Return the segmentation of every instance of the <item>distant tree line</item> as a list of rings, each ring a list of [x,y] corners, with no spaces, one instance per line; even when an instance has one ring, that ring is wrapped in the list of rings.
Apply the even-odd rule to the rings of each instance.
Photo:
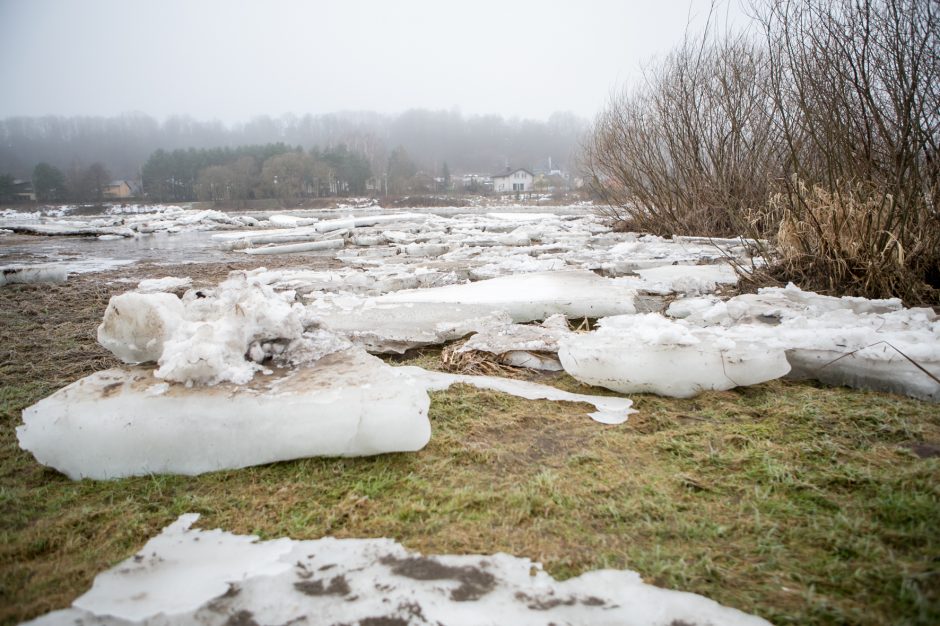
[[[86,166],[76,160],[65,172],[46,162],[39,163],[34,167],[30,178],[31,188],[38,201],[47,202],[60,202],[64,201],[87,202],[102,200],[111,181],[111,173],[102,163],[96,162]],[[0,178],[0,202],[4,203],[19,200],[16,194],[22,190],[17,183],[17,178],[9,174],[2,174]]]
[[[507,166],[544,167],[550,157],[553,168],[568,169],[589,122],[568,113],[556,113],[544,121],[508,119],[498,116],[465,116],[453,111],[412,110],[395,116],[366,112],[300,116],[287,115],[277,118],[262,116],[245,123],[227,126],[215,121],[200,121],[176,115],[162,122],[138,113],[109,117],[15,117],[0,121],[0,171],[25,180],[30,177],[35,164],[43,162],[65,171],[77,160],[100,163],[117,178],[136,179],[152,154],[160,148],[170,155],[179,150],[210,150],[284,143],[311,152],[317,145],[328,151],[344,144],[349,152],[363,156],[374,174],[384,172],[393,151],[401,146],[420,170],[439,175],[445,161],[454,173],[492,173]],[[251,155],[260,165],[272,155]],[[212,162],[202,167],[224,164]]]

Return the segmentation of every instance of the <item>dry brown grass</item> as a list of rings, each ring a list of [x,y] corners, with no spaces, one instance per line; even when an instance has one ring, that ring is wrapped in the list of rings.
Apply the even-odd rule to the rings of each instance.
[[[873,298],[901,297],[908,306],[940,304],[940,286],[929,284],[931,274],[940,271],[940,224],[933,223],[927,210],[915,212],[902,224],[897,223],[893,199],[862,185],[856,185],[836,194],[819,185],[808,186],[801,181],[796,181],[791,190],[774,194],[765,208],[748,216],[751,221],[760,220],[779,224],[773,242],[775,246],[761,251],[768,262],[766,266],[741,268],[746,283],[756,286],[794,282],[805,289],[832,295],[849,295]]]

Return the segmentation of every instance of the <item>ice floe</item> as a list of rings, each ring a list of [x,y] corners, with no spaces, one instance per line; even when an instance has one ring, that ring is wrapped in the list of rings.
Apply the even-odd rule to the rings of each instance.
[[[158,279],[146,279],[142,280],[138,283],[136,291],[140,293],[177,292],[183,292],[192,286],[192,279],[188,277],[165,277]]]
[[[0,286],[8,284],[51,283],[62,283],[67,281],[69,272],[66,267],[60,264],[39,264],[26,266],[0,266]]]
[[[791,370],[782,348],[772,348],[763,341],[739,337],[733,339],[725,334],[672,321],[658,314],[619,315],[600,320],[597,331],[584,334],[572,334],[560,340],[559,358],[566,372],[580,381],[625,393],[650,392],[661,395],[684,398],[692,397],[705,390],[723,390],[754,384],[781,377]]]
[[[220,530],[192,529],[199,515],[186,513],[148,542],[136,554],[96,577],[91,589],[74,601],[70,609],[52,612],[29,623],[34,626],[146,624],[159,625],[287,624],[291,623],[453,625],[499,624],[529,625],[562,624],[591,624],[616,626],[661,626],[669,624],[720,624],[726,626],[759,626],[769,622],[695,594],[659,588],[643,582],[639,574],[628,570],[598,569],[564,581],[554,580],[538,563],[506,554],[426,556],[409,550],[391,539],[322,539],[297,541],[284,538],[265,541]]]
[[[357,349],[335,352],[300,366],[277,371],[242,384],[224,383],[207,387],[165,383],[148,367],[103,370],[81,379],[26,409],[17,433],[21,446],[43,463],[75,479],[87,478],[102,479],[163,473],[193,474],[314,456],[360,456],[418,450],[429,441],[428,398],[424,382]]]
[[[635,312],[634,302],[636,291],[622,286],[613,281],[583,270],[543,272],[509,276],[437,288],[400,291],[376,298],[378,304],[424,304],[471,305],[506,311],[515,323],[542,320],[559,313],[569,318],[601,317]]]
[[[489,327],[471,336],[462,346],[457,349],[458,353],[477,351],[493,354],[501,362],[508,365],[540,370],[555,371],[563,370],[561,364],[556,357],[560,340],[570,334],[566,318],[561,315],[553,315],[539,325],[523,324],[511,324]]]
[[[669,307],[668,314],[734,341],[744,339],[760,342],[774,349],[785,351],[792,368],[791,377],[816,379],[832,384],[899,393],[926,400],[940,401],[940,320],[930,308],[904,308],[899,299],[871,300],[853,297],[836,298],[804,291],[790,284],[785,288],[768,288],[722,301],[715,298],[701,298],[677,301]]]

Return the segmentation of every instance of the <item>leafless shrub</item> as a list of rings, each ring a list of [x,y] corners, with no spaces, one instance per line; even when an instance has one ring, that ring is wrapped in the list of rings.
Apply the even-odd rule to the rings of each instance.
[[[935,0],[804,0],[800,2],[768,1],[759,13],[764,28],[771,70],[769,86],[774,102],[788,176],[781,179],[764,213],[780,225],[776,238],[781,256],[778,271],[812,289],[873,297],[900,296],[911,302],[937,301],[940,260],[940,163],[937,158],[940,130],[940,4]]]
[[[940,302],[940,0],[754,0],[757,23],[762,27],[762,42],[742,37],[704,38],[698,47],[689,40],[661,64],[642,87],[615,97],[597,120],[594,132],[584,149],[585,168],[598,193],[611,205],[605,213],[615,221],[658,234],[742,235],[768,239],[778,246],[761,250],[770,264],[749,276],[752,281],[794,280],[806,288],[832,293],[878,297],[899,296],[910,302]]]
[[[584,147],[584,163],[590,182],[607,204],[606,214],[616,222],[628,222],[633,228],[663,235],[682,234],[712,235],[741,234],[742,217],[767,200],[769,178],[775,174],[775,129],[771,121],[772,102],[767,93],[767,55],[747,37],[715,40],[707,35],[701,43],[688,38],[685,44],[648,73],[645,85],[614,97],[596,121],[594,132]]]

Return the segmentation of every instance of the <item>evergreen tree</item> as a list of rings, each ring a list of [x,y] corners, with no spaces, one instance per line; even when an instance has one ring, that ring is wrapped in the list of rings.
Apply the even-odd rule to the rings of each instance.
[[[62,199],[66,188],[65,177],[61,170],[47,163],[43,162],[36,165],[33,171],[32,180],[33,188],[38,201],[54,201]]]

